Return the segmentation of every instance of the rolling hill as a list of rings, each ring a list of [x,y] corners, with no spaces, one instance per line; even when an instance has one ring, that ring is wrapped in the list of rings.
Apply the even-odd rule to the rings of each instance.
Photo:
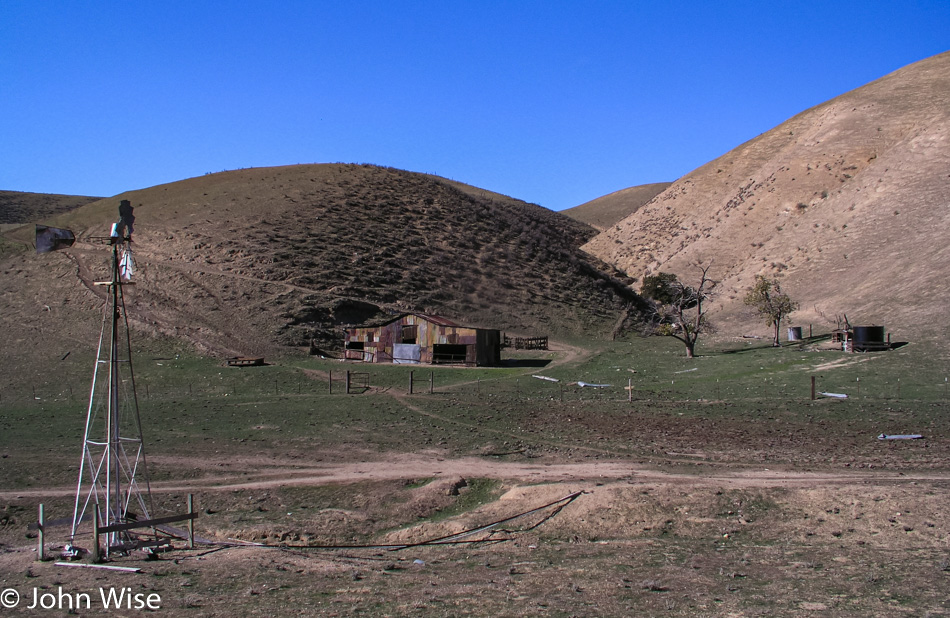
[[[688,281],[696,272],[696,263],[713,264],[710,274],[719,281],[716,318],[723,332],[734,334],[766,330],[741,302],[756,274],[780,277],[784,289],[802,304],[793,319],[796,323],[834,325],[835,314],[847,314],[853,324],[883,324],[899,338],[946,339],[950,315],[946,276],[950,266],[947,232],[950,228],[950,52],[920,61],[804,112],[679,179],[637,211],[586,244],[584,249],[637,278],[660,271],[671,272]]]
[[[599,231],[603,231],[630,215],[668,187],[672,183],[665,182],[634,186],[620,190],[571,208],[559,212],[593,227]]]
[[[134,191],[100,201],[2,192],[2,204],[18,204],[12,220],[23,221],[25,215],[77,231],[80,239],[70,251],[38,256],[23,250],[32,238],[32,224],[6,230],[0,241],[0,319],[11,355],[35,360],[35,372],[47,361],[93,341],[98,333],[102,291],[91,284],[107,271],[108,250],[91,237],[105,235],[121,198],[136,206],[135,252],[139,266],[138,285],[129,293],[130,314],[137,331],[184,340],[214,354],[268,354],[312,342],[327,349],[339,343],[339,327],[407,310],[441,314],[462,323],[523,333],[607,335],[635,316],[641,300],[630,290],[643,275],[666,270],[689,282],[697,264],[713,264],[711,275],[718,280],[714,318],[725,335],[767,331],[740,301],[757,274],[776,275],[801,306],[793,321],[827,327],[842,313],[858,324],[883,324],[899,339],[946,339],[950,314],[944,274],[950,267],[950,253],[945,240],[950,217],[950,52],[909,66],[802,113],[667,186],[649,185],[617,192],[568,211],[570,217],[496,193],[432,176],[367,165],[326,164],[235,170]]]
[[[49,357],[61,356],[75,342],[92,345],[98,332],[102,289],[91,284],[107,275],[109,248],[92,238],[107,235],[120,199],[130,199],[135,209],[134,253],[138,267],[137,284],[128,292],[129,315],[137,331],[186,339],[206,351],[219,354],[272,354],[287,346],[335,347],[342,342],[340,327],[402,311],[436,313],[465,324],[528,334],[588,333],[607,337],[639,300],[620,273],[579,250],[597,231],[566,216],[507,197],[426,175],[367,165],[325,164],[229,171],[135,191],[85,205],[58,217],[51,224],[74,229],[79,240],[69,251],[39,255],[7,248],[0,266],[0,321],[20,353],[39,353],[47,343]],[[24,244],[32,238],[32,225],[6,234]]]
[[[46,194],[0,190],[0,224],[40,223],[49,218],[100,199],[99,197]]]

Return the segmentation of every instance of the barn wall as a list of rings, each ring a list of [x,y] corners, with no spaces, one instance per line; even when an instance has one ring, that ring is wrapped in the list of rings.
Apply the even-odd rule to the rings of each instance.
[[[363,350],[346,349],[345,358],[370,362],[393,362],[393,344],[412,343],[420,346],[419,362],[429,364],[433,362],[433,346],[440,344],[462,345],[467,346],[465,364],[494,365],[500,363],[500,331],[436,323],[418,315],[407,314],[389,323],[380,326],[352,328],[345,331],[345,349],[352,342],[363,342]]]
[[[476,357],[475,361],[477,365],[484,366],[492,366],[501,364],[501,334],[499,330],[479,329],[477,332]]]

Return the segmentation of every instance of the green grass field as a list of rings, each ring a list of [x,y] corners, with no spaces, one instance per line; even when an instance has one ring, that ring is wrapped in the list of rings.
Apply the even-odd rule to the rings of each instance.
[[[794,463],[814,448],[799,454],[784,438],[795,435],[830,445],[829,457],[844,456],[828,437],[836,435],[855,454],[873,453],[880,445],[863,440],[880,434],[922,433],[933,439],[945,436],[943,420],[948,410],[947,366],[930,361],[936,355],[922,343],[886,352],[852,354],[820,349],[828,343],[819,341],[773,348],[760,341],[713,344],[700,349],[700,358],[689,360],[674,339],[637,338],[627,341],[587,343],[586,358],[557,365],[557,353],[542,351],[507,356],[508,366],[494,368],[420,367],[357,364],[317,358],[284,358],[262,367],[233,368],[173,346],[153,344],[135,356],[135,378],[147,454],[171,457],[199,452],[216,455],[286,452],[301,457],[320,458],[321,452],[352,448],[410,452],[436,446],[457,454],[557,451],[569,455],[643,457],[661,450],[704,449],[728,452],[732,438],[742,454],[732,457],[737,463],[754,448],[753,441],[773,442],[772,459]],[[91,358],[76,354],[32,385],[21,384],[0,392],[0,452],[7,460],[0,474],[1,486],[13,488],[68,482],[75,472],[85,419]],[[925,463],[929,453],[908,450],[903,459]],[[154,478],[169,478],[177,473],[153,467]],[[658,426],[669,423],[675,429],[666,436],[657,437]],[[352,392],[346,395],[344,375],[351,371]],[[824,397],[821,392],[848,394],[848,399]],[[814,375],[819,396],[811,400],[811,380]],[[578,381],[609,387],[580,387]],[[556,379],[560,382],[537,379],[536,374]]]
[[[938,351],[921,344],[873,354],[843,354],[816,340],[774,349],[760,341],[712,342],[690,361],[675,340],[640,338],[614,342],[569,342],[571,351],[509,354],[506,367],[474,369],[359,365],[321,358],[284,357],[262,367],[232,368],[165,342],[141,342],[135,361],[136,386],[152,482],[177,489],[155,493],[158,513],[181,512],[185,486],[198,493],[201,530],[220,538],[241,538],[273,547],[213,553],[200,562],[163,560],[148,566],[147,585],[163,595],[164,608],[278,614],[290,607],[314,613],[413,615],[797,615],[832,612],[841,616],[946,614],[946,473],[950,444],[945,365],[934,361]],[[52,518],[69,514],[73,506],[69,492],[43,492],[76,485],[91,359],[72,354],[34,384],[0,391],[0,488],[9,492],[41,490],[3,503],[0,541],[10,549],[24,544],[23,531],[42,500]],[[394,455],[418,453],[537,465],[616,461],[682,478],[664,482],[638,477],[515,484],[522,500],[501,499],[514,485],[496,477],[473,475],[458,496],[446,492],[448,479],[429,472],[416,478],[370,479],[346,483],[286,484],[297,472],[312,475],[349,462],[393,460]],[[509,544],[417,548],[407,552],[341,550],[331,553],[313,546],[428,538],[542,504],[583,486],[586,495],[536,530],[520,530]],[[97,581],[41,563],[25,576],[23,549],[0,572],[4,585],[24,589],[39,582],[65,582],[69,590],[86,590]],[[736,484],[742,471],[798,473],[798,484]],[[925,440],[879,441],[879,433],[921,433]],[[813,375],[819,392],[846,393],[847,399],[810,395]],[[344,374],[350,370],[353,393],[344,393]],[[256,487],[246,481],[275,479],[283,482]],[[580,387],[578,381],[611,386]]]

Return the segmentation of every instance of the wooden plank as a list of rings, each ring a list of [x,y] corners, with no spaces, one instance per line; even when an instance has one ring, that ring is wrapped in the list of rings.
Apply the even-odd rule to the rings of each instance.
[[[113,532],[117,532],[139,528],[153,527],[162,524],[195,519],[199,515],[196,513],[189,513],[187,514],[170,516],[159,518],[112,525],[99,528],[99,533],[102,534]]]
[[[227,366],[259,366],[264,364],[264,357],[235,357],[227,359]]]
[[[73,517],[68,517],[66,518],[61,518],[44,522],[41,528],[45,530],[56,527],[60,527],[73,524]],[[28,524],[27,529],[31,531],[41,529],[38,522],[32,522]],[[79,523],[91,521],[92,517],[89,515],[85,515]]]
[[[73,563],[67,562],[56,562],[55,565],[60,566],[84,568],[89,568],[107,570],[136,573],[140,573],[142,572],[141,568],[135,567],[126,567],[107,565],[94,564],[77,562]]]

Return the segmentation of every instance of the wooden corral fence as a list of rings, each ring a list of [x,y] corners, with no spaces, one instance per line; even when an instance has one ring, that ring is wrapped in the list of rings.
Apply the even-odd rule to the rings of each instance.
[[[361,393],[368,391],[370,387],[370,372],[359,372],[346,370],[342,378],[344,385],[344,393],[349,394],[358,392]],[[333,371],[329,371],[329,393],[333,395],[333,384],[334,380],[340,381],[340,377],[334,377]]]
[[[346,393],[349,394],[355,392],[366,392],[369,388],[370,374],[367,372],[358,372],[346,371]]]
[[[429,371],[429,378],[422,380],[415,377],[415,371],[410,371],[409,382],[409,394],[415,394],[414,383],[422,381],[428,382],[429,386],[429,394],[434,394],[434,372]]]
[[[505,334],[504,341],[504,346],[509,348],[531,350],[548,350],[548,336],[538,337],[510,337]]]

